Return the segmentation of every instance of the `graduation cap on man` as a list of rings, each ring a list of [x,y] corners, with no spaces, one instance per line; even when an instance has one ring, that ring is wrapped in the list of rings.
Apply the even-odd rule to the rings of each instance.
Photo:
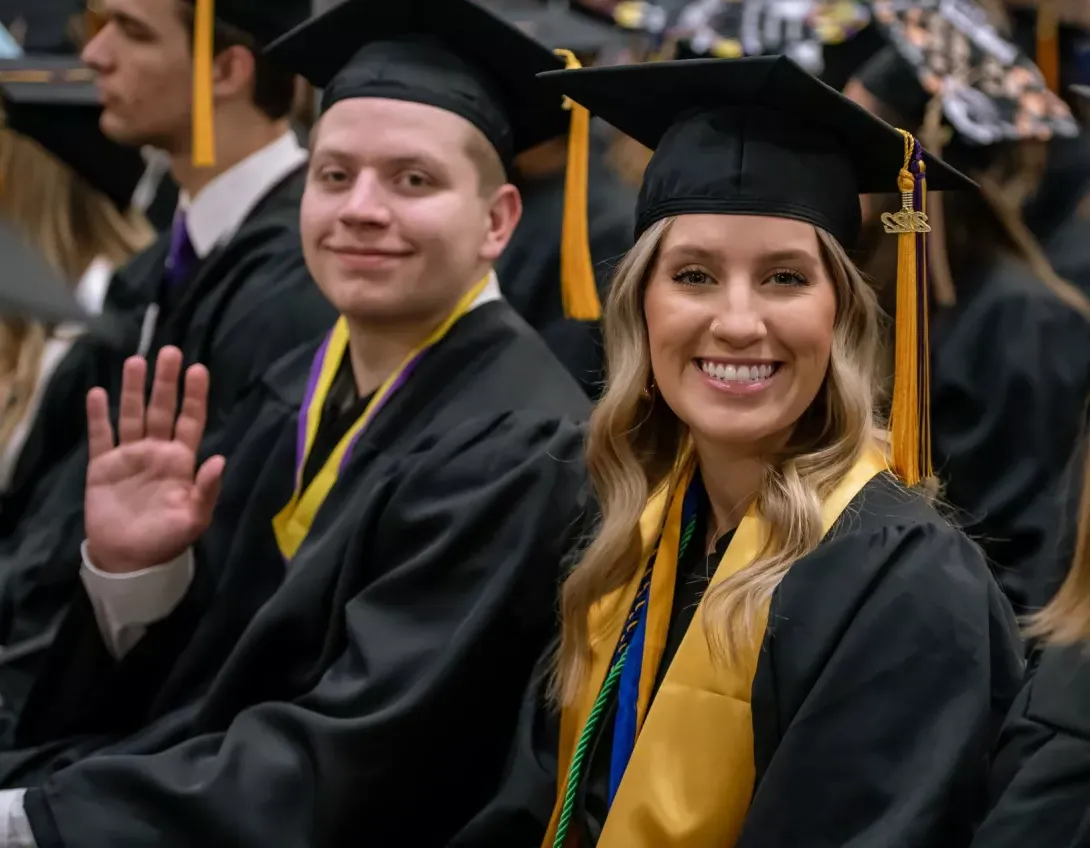
[[[579,56],[595,56],[608,47],[621,44],[626,40],[628,34],[615,25],[574,6],[567,0],[484,0],[483,5],[510,22],[524,32],[551,49],[567,49]]]
[[[310,20],[270,46],[268,55],[323,90],[322,113],[344,99],[381,98],[427,104],[453,113],[472,123],[492,145],[509,174],[515,155],[567,132],[569,143],[561,249],[561,283],[565,312],[570,318],[596,320],[600,309],[587,240],[587,205],[589,113],[541,90],[536,74],[580,65],[571,51],[554,51],[504,18],[473,0],[347,0]]]

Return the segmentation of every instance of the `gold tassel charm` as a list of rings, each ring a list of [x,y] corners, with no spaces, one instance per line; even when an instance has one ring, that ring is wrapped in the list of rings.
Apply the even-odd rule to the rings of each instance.
[[[898,187],[902,195],[902,208],[896,213],[882,215],[885,231],[898,236],[898,267],[896,287],[895,358],[893,399],[891,413],[892,469],[907,485],[915,486],[932,476],[929,421],[929,358],[928,325],[927,236],[931,229],[926,216],[926,169],[919,144],[912,135],[902,130],[905,141],[905,159],[898,178]]]
[[[601,309],[589,247],[588,224],[589,139],[590,115],[587,109],[565,97],[563,105],[571,114],[565,181],[565,193],[561,240],[560,263],[562,299],[565,316],[574,320],[593,321],[600,319]],[[558,49],[554,52],[564,60],[567,69],[578,69],[582,65],[570,50]]]
[[[194,67],[192,117],[193,147],[192,161],[196,167],[212,167],[215,163],[213,74],[214,0],[195,0],[193,59]]]

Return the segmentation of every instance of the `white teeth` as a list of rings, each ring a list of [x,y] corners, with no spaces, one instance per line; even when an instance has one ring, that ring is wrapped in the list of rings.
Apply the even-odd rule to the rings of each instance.
[[[738,366],[713,363],[701,360],[700,367],[705,373],[714,378],[726,382],[754,382],[770,378],[775,367],[769,364],[742,365]]]

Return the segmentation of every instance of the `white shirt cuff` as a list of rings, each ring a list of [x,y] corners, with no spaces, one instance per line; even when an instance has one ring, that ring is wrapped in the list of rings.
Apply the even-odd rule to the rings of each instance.
[[[0,848],[39,848],[35,839],[24,809],[24,789],[0,791],[0,832],[3,836],[3,840],[0,844]]]
[[[100,632],[107,648],[115,659],[121,660],[142,638],[148,626],[169,616],[185,596],[194,577],[195,563],[192,548],[188,549],[174,561],[132,573],[118,574],[104,572],[95,567],[88,555],[86,541],[81,546],[81,579],[92,605]]]

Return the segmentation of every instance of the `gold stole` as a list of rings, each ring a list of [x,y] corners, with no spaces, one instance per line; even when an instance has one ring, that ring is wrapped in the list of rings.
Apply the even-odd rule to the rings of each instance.
[[[346,318],[340,317],[326,341],[316,355],[307,392],[299,414],[300,444],[296,473],[296,483],[291,500],[273,519],[273,530],[279,548],[285,560],[291,561],[305,540],[317,513],[335,484],[356,440],[387,402],[405,383],[419,361],[430,348],[442,340],[458,321],[471,310],[487,288],[492,276],[487,275],[465,293],[445,320],[427,338],[411,351],[378,388],[363,411],[334,448],[308,486],[303,488],[303,472],[317,436],[322,411],[344,357],[348,354],[349,336]]]
[[[649,700],[667,636],[672,606],[675,567],[653,570],[639,696],[637,741],[598,843],[599,848],[683,848],[726,847],[735,844],[747,814],[754,786],[751,692],[768,614],[766,606],[749,652],[731,667],[714,660],[705,636],[701,601],[652,704]],[[564,796],[566,780],[576,743],[609,668],[622,627],[642,577],[642,570],[623,588],[602,599],[590,612],[592,660],[587,684],[576,703],[564,709],[561,718],[557,799],[543,848],[552,848]],[[660,552],[678,549],[682,503],[691,474],[682,475],[671,494],[664,486],[649,502],[641,519],[641,533],[647,558],[658,540]],[[823,533],[827,533],[850,502],[873,477],[888,468],[886,460],[877,448],[868,448],[822,505]],[[759,554],[768,530],[751,506],[738,528],[708,587],[712,587],[750,564]]]

